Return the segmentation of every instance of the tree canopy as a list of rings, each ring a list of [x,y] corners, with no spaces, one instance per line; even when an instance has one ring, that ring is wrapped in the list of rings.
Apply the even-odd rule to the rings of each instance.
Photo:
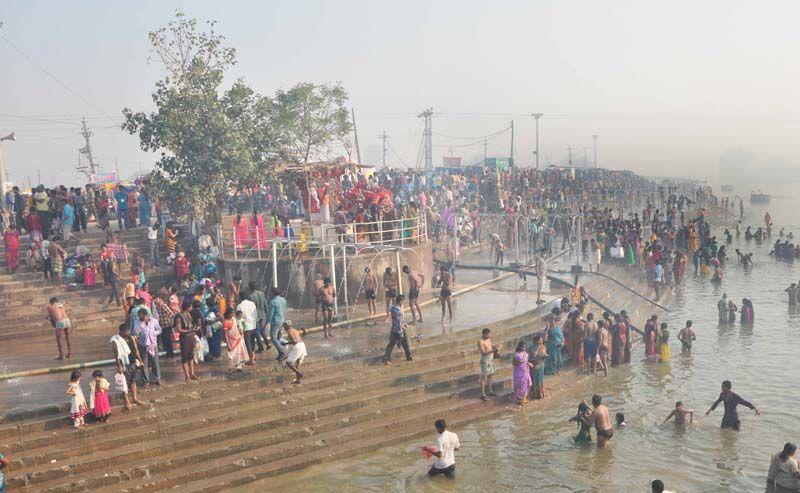
[[[165,78],[157,82],[152,97],[155,108],[152,112],[137,112],[125,107],[123,130],[139,136],[142,150],[161,153],[150,178],[151,184],[176,212],[207,216],[217,221],[216,199],[232,187],[240,188],[272,179],[277,161],[307,163],[310,157],[323,158],[328,156],[335,141],[344,142],[351,128],[346,107],[347,94],[340,85],[320,85],[302,83],[286,91],[278,91],[274,98],[260,95],[242,80],[237,80],[227,89],[223,89],[225,71],[236,63],[235,50],[224,45],[225,38],[215,31],[215,22],[207,22],[208,30],[202,30],[197,21],[177,12],[175,21],[149,34],[153,55],[164,66]]]

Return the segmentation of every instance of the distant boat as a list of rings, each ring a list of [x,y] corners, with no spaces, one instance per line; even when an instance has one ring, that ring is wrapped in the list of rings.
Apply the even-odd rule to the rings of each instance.
[[[750,199],[750,204],[769,204],[771,199],[771,195],[759,191],[757,192],[751,192]]]
[[[721,191],[724,192],[732,192],[734,191],[734,187],[731,185],[722,185],[721,187]]]

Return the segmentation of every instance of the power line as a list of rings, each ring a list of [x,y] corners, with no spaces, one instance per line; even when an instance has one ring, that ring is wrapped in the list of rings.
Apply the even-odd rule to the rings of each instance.
[[[107,118],[113,121],[116,120],[111,117],[104,111],[96,106],[73,89],[41,65],[36,62],[33,58],[3,35],[0,33],[0,38],[22,56],[30,63],[56,82],[66,90],[81,100],[88,106],[99,112]]]
[[[391,144],[387,141],[387,144],[389,149],[394,155],[406,168],[410,168],[407,163],[403,160],[395,150]]]

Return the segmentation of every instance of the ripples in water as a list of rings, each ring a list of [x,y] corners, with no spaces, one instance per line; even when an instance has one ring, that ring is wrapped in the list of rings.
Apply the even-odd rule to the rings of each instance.
[[[494,420],[476,423],[458,431],[463,447],[457,455],[457,480],[429,480],[425,474],[429,465],[419,455],[420,441],[390,447],[350,460],[320,466],[270,481],[270,486],[290,485],[294,491],[469,492],[553,491],[568,492],[648,491],[651,479],[663,478],[669,489],[679,491],[763,491],[769,459],[787,440],[800,441],[797,430],[798,415],[795,368],[800,321],[800,309],[788,309],[785,288],[800,277],[799,262],[776,261],[767,255],[774,240],[760,244],[735,240],[729,248],[735,259],[734,248],[755,252],[755,266],[750,272],[729,264],[721,287],[689,274],[684,285],[672,299],[672,311],[665,316],[671,331],[672,361],[662,364],[644,361],[642,345],[636,346],[633,365],[614,369],[608,378],[596,377],[552,398],[548,404]],[[600,393],[611,410],[625,412],[628,428],[616,432],[608,450],[576,447],[571,440],[577,429],[566,421],[575,413],[579,400]],[[763,410],[759,419],[747,408],[741,408],[742,432],[721,431],[722,405],[709,418],[703,415],[719,394],[722,379],[734,382],[734,390]],[[753,328],[718,325],[716,303],[724,291],[738,304],[743,296],[752,299],[757,320]],[[695,423],[682,428],[662,422],[678,399],[695,412]],[[692,354],[681,354],[676,335],[687,319],[693,320],[697,335]]]

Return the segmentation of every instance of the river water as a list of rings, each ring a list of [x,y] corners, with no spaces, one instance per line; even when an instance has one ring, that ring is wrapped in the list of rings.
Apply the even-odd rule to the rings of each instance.
[[[426,478],[429,462],[422,459],[419,446],[434,441],[433,426],[429,438],[388,447],[351,459],[325,464],[268,480],[247,490],[290,488],[294,492],[339,491],[368,492],[479,492],[542,491],[565,492],[592,491],[648,491],[651,479],[661,478],[672,491],[763,491],[770,457],[788,440],[800,442],[795,372],[800,315],[788,308],[785,287],[800,278],[800,262],[775,261],[768,254],[781,226],[785,226],[800,239],[800,201],[788,199],[773,200],[769,210],[777,227],[773,239],[762,244],[734,238],[724,284],[716,288],[705,278],[692,277],[690,267],[685,284],[671,300],[672,311],[663,318],[671,328],[672,361],[665,363],[645,362],[641,343],[636,346],[632,365],[613,369],[607,378],[600,376],[582,382],[569,391],[550,398],[546,404],[455,430],[460,436],[461,449],[457,454],[457,477],[454,481]],[[576,447],[571,438],[577,430],[566,421],[574,414],[580,400],[600,393],[612,412],[623,411],[629,426],[617,432],[607,450]],[[719,394],[721,380],[732,380],[735,391],[758,406],[763,414],[758,418],[749,410],[741,407],[742,431],[738,432],[720,430],[721,408],[707,418],[704,413]],[[724,291],[738,304],[743,296],[752,299],[756,314],[754,328],[718,326],[716,303]],[[696,423],[681,430],[670,424],[661,424],[678,399],[695,412]],[[698,338],[690,355],[681,354],[676,335],[686,319],[693,319]],[[736,265],[734,248],[754,252],[755,267],[747,273]],[[763,225],[764,208],[749,210],[743,224]],[[722,239],[722,230],[714,233]]]

